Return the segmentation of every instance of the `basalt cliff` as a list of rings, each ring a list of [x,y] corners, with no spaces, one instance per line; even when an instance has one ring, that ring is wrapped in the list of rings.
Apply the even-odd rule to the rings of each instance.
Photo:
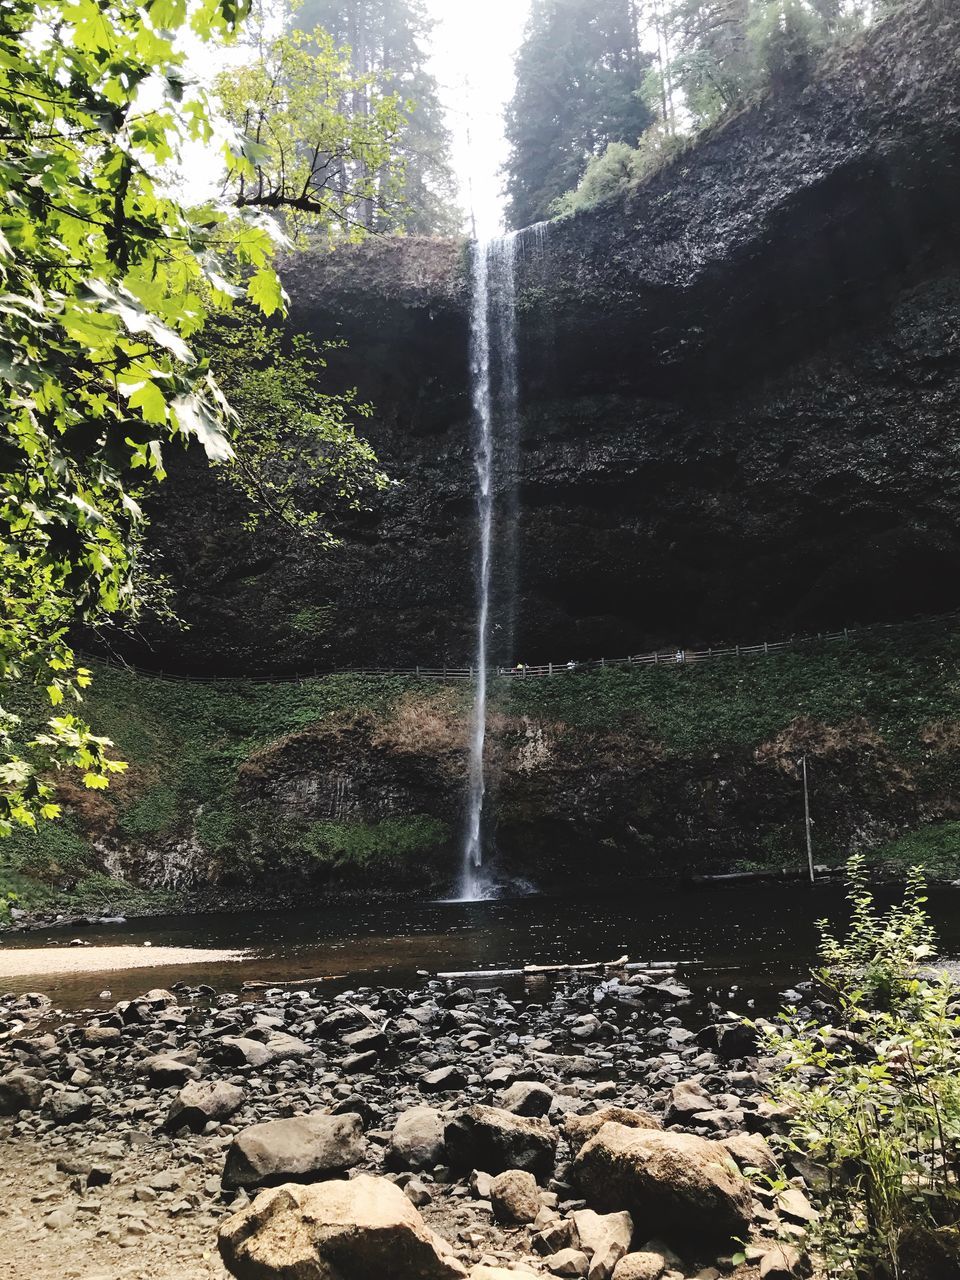
[[[960,11],[940,0],[913,0],[853,45],[835,52],[803,91],[746,106],[637,188],[589,212],[522,233],[516,245],[520,413],[498,436],[494,641],[499,661],[564,662],[673,646],[755,641],[955,610],[960,578],[960,75]],[[783,863],[804,855],[796,762],[808,754],[818,784],[818,849],[830,857],[885,844],[930,823],[956,824],[960,710],[956,690],[956,642],[950,630],[920,643],[908,629],[884,643],[724,668],[636,677],[557,676],[542,692],[497,692],[490,728],[490,774],[500,853],[507,872],[540,880],[590,868],[615,875]],[[342,549],[323,553],[275,529],[245,532],[237,503],[189,453],[176,459],[152,518],[188,631],[146,625],[124,650],[139,666],[192,676],[280,677],[346,667],[467,663],[475,634],[476,515],[468,356],[470,245],[399,237],[329,254],[300,254],[284,267],[293,324],[322,340],[344,339],[330,354],[327,390],[354,386],[377,407],[367,431],[397,486],[341,526]],[[125,792],[75,814],[79,836],[107,871],[152,884],[192,885],[261,879],[450,884],[463,822],[465,711],[462,695],[396,684],[320,692],[280,684],[270,693],[186,685],[151,718],[154,694],[106,695],[102,716],[133,764]]]
[[[522,234],[518,247],[521,419],[500,443],[501,570],[496,619],[516,624],[507,659],[533,662],[622,655],[658,644],[765,640],[805,631],[940,612],[955,607],[960,556],[960,439],[955,426],[960,387],[960,76],[960,13],[940,0],[921,0],[835,55],[800,94],[763,99],[726,121],[636,190],[596,210]],[[295,326],[349,345],[330,354],[330,387],[356,386],[377,408],[367,430],[398,487],[343,527],[344,550],[325,555],[277,532],[243,534],[238,513],[196,459],[180,464],[154,515],[190,632],[150,631],[138,658],[169,670],[276,674],[349,666],[466,661],[473,645],[476,530],[468,376],[468,245],[390,238],[331,255],[300,254],[284,271]]]

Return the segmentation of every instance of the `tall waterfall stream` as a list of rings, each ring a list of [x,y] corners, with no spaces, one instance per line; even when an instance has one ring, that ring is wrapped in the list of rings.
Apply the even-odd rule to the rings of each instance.
[[[470,322],[472,407],[475,438],[479,548],[477,567],[477,622],[475,656],[476,682],[469,743],[467,820],[460,897],[472,901],[487,896],[491,888],[484,878],[486,773],[485,758],[488,687],[491,652],[492,603],[495,545],[504,545],[509,559],[513,529],[507,529],[503,538],[495,537],[497,515],[495,496],[498,446],[515,442],[517,383],[515,307],[515,270],[519,235],[515,233],[475,244],[472,259],[472,293]],[[509,638],[511,620],[508,616],[498,624]],[[508,509],[506,516],[512,526],[514,513]]]

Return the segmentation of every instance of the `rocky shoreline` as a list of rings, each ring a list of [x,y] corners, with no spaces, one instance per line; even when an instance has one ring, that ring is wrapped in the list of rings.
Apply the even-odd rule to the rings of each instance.
[[[815,1214],[795,1165],[779,1193],[744,1178],[744,1169],[776,1170],[766,1139],[783,1120],[765,1099],[766,1066],[756,1055],[755,1032],[714,1005],[707,1024],[693,1014],[689,991],[672,976],[623,972],[600,980],[582,975],[510,996],[503,990],[427,981],[418,990],[362,989],[326,997],[320,989],[269,989],[251,1000],[201,987],[159,991],[66,1022],[40,994],[0,1000],[0,1272],[12,1279],[224,1276],[257,1277],[411,1280],[495,1280],[500,1274],[636,1280],[762,1276],[770,1280],[803,1272],[803,1230]]]

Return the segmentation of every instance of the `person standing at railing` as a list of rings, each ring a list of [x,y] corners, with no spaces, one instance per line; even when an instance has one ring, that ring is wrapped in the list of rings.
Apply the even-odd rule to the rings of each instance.
[[[675,660],[677,664],[681,665],[685,664],[686,658],[685,651],[681,648],[677,648]]]

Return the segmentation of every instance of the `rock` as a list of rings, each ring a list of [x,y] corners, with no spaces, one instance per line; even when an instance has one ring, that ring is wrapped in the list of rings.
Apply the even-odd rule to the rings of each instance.
[[[312,1181],[342,1173],[361,1162],[365,1154],[361,1119],[358,1115],[330,1116],[322,1113],[256,1124],[239,1133],[228,1149],[222,1179],[224,1189],[252,1188],[278,1184],[287,1181]]]
[[[817,1220],[819,1215],[804,1193],[798,1187],[789,1187],[777,1195],[775,1203],[776,1210],[782,1219],[805,1226]]]
[[[432,1168],[445,1161],[444,1122],[440,1113],[431,1107],[416,1107],[402,1114],[398,1119],[393,1129],[387,1154],[387,1164],[394,1169],[419,1171]]]
[[[235,1113],[243,1103],[246,1094],[241,1087],[224,1082],[190,1082],[182,1089],[172,1103],[163,1126],[167,1132],[174,1133],[183,1127],[199,1134],[209,1122],[222,1122]]]
[[[232,1275],[244,1280],[388,1280],[464,1280],[467,1271],[453,1256],[448,1245],[431,1231],[402,1191],[388,1180],[362,1174],[353,1180],[306,1187],[290,1185],[260,1194],[252,1205],[229,1218],[220,1229],[218,1243],[223,1262]]]
[[[659,1280],[666,1268],[664,1258],[660,1253],[650,1252],[638,1252],[625,1255],[616,1265],[613,1272],[613,1280]]]
[[[44,1106],[44,1112],[57,1125],[76,1123],[83,1123],[91,1117],[93,1110],[93,1098],[88,1094],[79,1090],[68,1089],[50,1094]]]
[[[371,1052],[378,1055],[387,1048],[388,1041],[385,1033],[372,1027],[368,1027],[342,1036],[342,1043],[355,1054],[363,1054]]]
[[[556,1155],[557,1137],[548,1122],[542,1119],[522,1117],[500,1109],[475,1105],[445,1125],[445,1139],[448,1159],[454,1169],[463,1172],[473,1169],[482,1169],[494,1175],[512,1169],[526,1170],[542,1181],[552,1173]]]
[[[616,1263],[629,1251],[634,1232],[632,1219],[629,1213],[623,1212],[602,1215],[590,1210],[577,1210],[572,1215],[575,1235],[580,1247],[589,1256],[591,1263],[589,1274],[590,1280],[611,1280]]]
[[[786,1244],[777,1244],[760,1259],[759,1269],[761,1280],[792,1280],[801,1275],[802,1255],[798,1249]]]
[[[739,1133],[723,1139],[722,1144],[731,1155],[741,1169],[755,1168],[768,1177],[775,1175],[778,1169],[776,1157],[765,1139],[759,1134]]]
[[[539,1189],[532,1173],[523,1170],[513,1169],[501,1173],[492,1180],[489,1195],[496,1221],[506,1224],[525,1224],[534,1222],[541,1209]]]
[[[715,1105],[713,1100],[702,1088],[699,1084],[691,1080],[682,1080],[672,1088],[671,1101],[666,1112],[666,1123],[671,1124],[684,1124],[698,1113],[712,1110]]]
[[[315,1051],[309,1044],[285,1033],[275,1032],[264,1043],[246,1037],[226,1036],[219,1042],[217,1053],[219,1060],[227,1065],[246,1065],[258,1068],[289,1059],[302,1059],[312,1056]]]
[[[577,1019],[570,1027],[570,1035],[578,1040],[588,1041],[598,1038],[601,1032],[601,1021],[595,1014],[586,1014]]]
[[[234,1066],[249,1066],[257,1068],[267,1065],[272,1059],[265,1043],[238,1036],[228,1036],[222,1038],[217,1047],[216,1058],[225,1065]]]
[[[0,1115],[9,1116],[15,1115],[22,1111],[35,1111],[40,1107],[46,1088],[45,1082],[23,1070],[13,1069],[0,1077]]]
[[[547,1115],[554,1101],[554,1093],[543,1084],[527,1081],[518,1081],[510,1086],[501,1096],[499,1105],[502,1109],[517,1115],[532,1117],[542,1117]]]
[[[643,1234],[675,1234],[694,1243],[723,1242],[745,1235],[751,1222],[752,1197],[748,1186],[721,1145],[693,1135],[631,1128],[611,1123],[605,1125],[581,1150],[572,1167],[571,1176],[590,1204],[602,1211],[627,1210],[632,1214],[636,1229]]]
[[[159,1088],[184,1085],[188,1081],[197,1079],[200,1074],[196,1067],[197,1054],[164,1054],[147,1057],[142,1064],[142,1071],[147,1076],[150,1087]]]
[[[452,1066],[446,1066],[430,1072],[421,1077],[419,1081],[419,1087],[424,1093],[459,1092],[467,1087],[467,1078],[459,1068]]]
[[[349,1055],[341,1061],[340,1068],[346,1074],[356,1075],[368,1073],[375,1066],[380,1056],[375,1050],[362,1053]]]
[[[587,1277],[589,1269],[589,1260],[584,1252],[571,1248],[567,1248],[549,1256],[544,1259],[545,1264],[552,1274],[564,1277]]]
[[[432,1202],[433,1196],[427,1186],[419,1178],[411,1178],[403,1187],[404,1194],[417,1208],[422,1207]]]
[[[122,1033],[118,1028],[107,1026],[89,1026],[84,1029],[81,1042],[84,1048],[106,1048],[118,1046],[122,1041]]]
[[[615,1123],[631,1128],[660,1130],[662,1126],[659,1120],[648,1112],[637,1109],[628,1109],[616,1106],[606,1106],[591,1114],[567,1116],[563,1124],[563,1131],[573,1146],[580,1146],[594,1136],[605,1123]]]

